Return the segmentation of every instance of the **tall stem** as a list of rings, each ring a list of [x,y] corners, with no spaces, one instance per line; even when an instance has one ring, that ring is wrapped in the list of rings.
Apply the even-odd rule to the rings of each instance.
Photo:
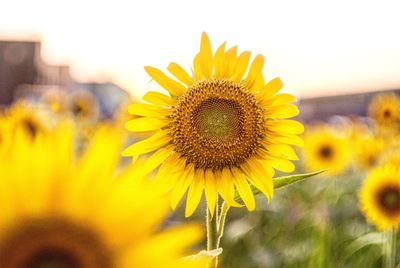
[[[211,214],[208,208],[207,209],[206,226],[207,224],[207,250],[209,251],[214,250],[218,248],[218,229],[219,211],[218,200],[217,200],[215,209],[214,216],[211,216]],[[218,259],[219,258],[215,257],[214,258],[210,263],[207,268],[217,268],[218,266]]]
[[[396,258],[397,240],[396,242],[397,235],[396,231],[392,228],[385,232],[386,239],[385,243],[384,248],[383,264],[384,268],[395,268],[396,262]]]
[[[221,210],[219,218],[218,227],[218,234],[217,243],[217,247],[219,247],[220,243],[221,240],[224,233],[225,223],[228,212],[230,208],[230,206],[225,202],[224,201],[221,207]]]

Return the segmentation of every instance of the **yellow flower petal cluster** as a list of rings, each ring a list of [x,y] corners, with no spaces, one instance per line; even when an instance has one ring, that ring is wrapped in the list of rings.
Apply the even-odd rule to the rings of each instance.
[[[379,127],[390,128],[398,128],[400,121],[400,98],[396,94],[392,93],[388,93],[384,94],[380,94],[373,97],[369,105],[368,110],[368,114],[376,123]]]
[[[305,143],[304,150],[304,164],[309,171],[325,169],[328,169],[326,173],[332,176],[343,173],[349,166],[351,159],[350,145],[348,139],[338,133],[333,129],[325,125],[318,125],[320,126],[310,127],[304,138]]]
[[[33,143],[21,132],[17,132],[9,149],[0,153],[0,244],[0,267],[16,268],[21,267],[82,267],[115,268],[205,267],[201,264],[184,262],[180,259],[192,244],[201,238],[201,231],[195,226],[172,227],[162,231],[157,231],[168,214],[168,204],[161,196],[157,187],[152,187],[149,181],[135,179],[135,168],[121,168],[119,163],[121,140],[117,131],[105,127],[98,130],[83,151],[77,155],[70,124],[62,124],[53,133],[45,138],[39,137]]]
[[[400,168],[392,165],[388,165],[371,170],[364,182],[359,194],[360,206],[362,211],[368,220],[382,231],[391,228],[398,229],[400,225]]]
[[[386,143],[381,139],[376,137],[370,136],[360,138],[355,142],[356,162],[358,166],[362,169],[366,169],[367,170],[375,166],[380,163],[380,159],[385,149]]]
[[[169,75],[156,68],[148,66],[144,68],[152,78],[169,93],[149,92],[142,97],[146,103],[132,104],[129,108],[129,113],[140,117],[126,122],[127,129],[134,132],[155,132],[151,136],[132,145],[124,151],[124,155],[136,157],[150,153],[151,155],[142,167],[141,174],[145,175],[158,168],[156,182],[167,192],[171,192],[171,204],[174,209],[187,191],[186,216],[192,215],[198,205],[204,191],[210,212],[214,213],[218,194],[231,206],[240,206],[234,199],[235,188],[240,195],[247,208],[252,211],[255,207],[255,201],[249,183],[255,186],[269,199],[273,196],[272,178],[275,169],[285,172],[292,172],[295,168],[291,160],[298,159],[291,145],[303,146],[303,142],[298,136],[304,129],[301,123],[288,119],[299,114],[297,107],[291,103],[297,100],[292,95],[279,92],[283,84],[278,77],[266,83],[263,75],[264,59],[263,55],[258,55],[251,61],[251,54],[248,50],[238,54],[237,46],[227,48],[225,42],[213,52],[208,36],[204,32],[201,38],[200,51],[196,54],[193,64],[193,74],[189,74],[179,64],[171,63],[167,68]]]

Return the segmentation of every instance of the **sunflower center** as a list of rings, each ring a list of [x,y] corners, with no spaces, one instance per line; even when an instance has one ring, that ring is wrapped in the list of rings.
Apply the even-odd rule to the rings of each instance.
[[[326,159],[330,159],[333,155],[333,149],[329,146],[326,145],[324,146],[320,149],[320,153],[321,157],[325,158]]]
[[[241,129],[242,113],[240,106],[235,101],[216,98],[209,98],[202,102],[197,108],[194,112],[194,116],[196,119],[194,123],[197,129],[201,135],[210,139],[221,139],[219,140],[230,139],[236,137]]]
[[[378,197],[378,201],[381,207],[387,214],[392,215],[396,215],[400,214],[400,188],[395,186],[387,186],[379,192],[377,196]]]
[[[0,247],[0,267],[17,268],[102,268],[113,267],[109,251],[104,245],[95,232],[79,225],[60,219],[36,219],[22,222],[12,228],[2,240]]]
[[[385,109],[387,110],[384,110],[383,115],[385,119],[386,117],[386,119],[391,117],[391,113],[392,114],[390,110],[389,109]]]
[[[75,116],[79,116],[83,114],[84,113],[84,109],[81,104],[75,103],[73,107],[72,111]]]
[[[173,107],[171,115],[172,119],[170,127],[173,143],[180,154],[186,158],[188,163],[192,163],[198,168],[209,168],[216,170],[226,167],[239,166],[254,154],[265,134],[263,110],[252,93],[247,90],[239,83],[229,80],[217,80],[211,79],[197,82],[191,86],[185,94],[178,99],[177,105]]]

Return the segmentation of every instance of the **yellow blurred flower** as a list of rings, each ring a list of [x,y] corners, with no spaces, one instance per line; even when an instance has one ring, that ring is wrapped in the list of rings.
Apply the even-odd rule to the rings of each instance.
[[[400,148],[394,148],[383,155],[381,163],[384,165],[390,165],[400,168]]]
[[[400,223],[400,169],[389,165],[371,170],[360,191],[359,195],[361,210],[368,220],[368,221],[377,226],[379,230],[385,230],[391,228],[399,229]]]
[[[298,115],[298,108],[290,102],[297,100],[290,94],[277,94],[282,87],[282,82],[278,78],[266,83],[263,76],[264,57],[258,54],[250,64],[250,51],[237,54],[237,46],[225,50],[225,42],[213,53],[208,36],[204,32],[201,38],[200,51],[194,59],[194,75],[189,75],[179,64],[171,63],[167,69],[175,78],[171,78],[158,69],[151,67],[144,67],[148,74],[171,95],[167,95],[156,92],[148,92],[142,99],[148,103],[133,104],[129,108],[129,113],[142,117],[126,122],[127,129],[136,132],[157,131],[154,135],[131,146],[125,150],[124,155],[133,157],[155,151],[142,167],[142,173],[147,174],[161,165],[155,180],[167,191],[172,191],[171,203],[174,209],[188,188],[185,216],[190,216],[197,207],[204,191],[210,213],[214,213],[218,193],[231,207],[240,205],[232,199],[236,188],[248,210],[253,210],[255,206],[254,196],[249,186],[249,182],[265,194],[268,199],[273,196],[272,178],[274,174],[274,168],[286,172],[292,172],[295,168],[290,160],[298,160],[291,145],[303,146],[303,141],[297,136],[304,131],[300,122],[286,119]]]
[[[84,152],[78,155],[73,152],[75,148],[70,126],[64,123],[53,135],[38,139],[36,143],[29,142],[25,136],[18,134],[13,141],[13,151],[0,154],[0,205],[0,267],[16,268],[25,267],[69,267],[118,268],[203,267],[200,263],[185,263],[181,259],[191,245],[201,237],[201,231],[194,225],[170,228],[163,231],[157,231],[169,212],[168,204],[153,185],[149,181],[135,179],[134,168],[122,169],[119,166],[121,142],[116,131],[106,128],[97,131]]]
[[[79,90],[71,93],[70,104],[70,111],[75,118],[80,122],[84,122],[89,123],[98,121],[99,115],[99,107],[97,102],[93,94],[86,90]]]
[[[55,125],[54,118],[51,117],[45,110],[40,108],[40,107],[24,101],[16,102],[8,111],[7,109],[5,116],[6,124],[8,124],[8,130],[10,135],[15,135],[15,132],[21,131],[27,136],[33,139],[46,133]]]
[[[44,95],[42,97],[42,101],[50,110],[56,114],[63,114],[67,112],[68,110],[68,103],[69,97],[67,93],[63,90],[59,89],[51,89],[47,91],[46,91]]]
[[[354,116],[350,116],[349,118],[348,127],[346,132],[345,135],[347,135],[351,141],[352,142],[357,142],[360,140],[364,139],[364,138],[372,136],[372,132],[368,125],[361,121],[358,117]]]
[[[333,176],[344,172],[349,167],[351,158],[351,153],[350,153],[348,140],[344,137],[335,132],[336,131],[327,126],[319,126],[309,129],[304,138],[305,143],[304,150],[304,164],[309,171],[328,169],[326,173]]]
[[[356,158],[356,162],[358,166],[362,169],[369,169],[380,163],[380,158],[384,152],[385,144],[384,140],[374,137],[371,136],[358,139],[355,144]]]
[[[385,127],[397,127],[400,120],[400,98],[394,94],[388,93],[386,94],[381,94],[374,97],[371,101],[369,105],[368,112],[370,117],[379,125]]]

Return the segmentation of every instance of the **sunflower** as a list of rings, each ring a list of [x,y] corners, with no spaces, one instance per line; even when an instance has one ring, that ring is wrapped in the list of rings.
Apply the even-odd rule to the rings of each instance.
[[[45,134],[54,126],[54,122],[52,118],[42,109],[38,106],[24,101],[16,102],[7,112],[6,110],[5,119],[9,122],[7,122],[10,135],[14,136],[16,132],[23,132],[24,134],[32,139]]]
[[[400,225],[400,168],[388,165],[386,166],[377,168],[372,170],[364,182],[359,194],[361,210],[369,221],[383,231],[390,228],[398,229]]]
[[[327,174],[332,175],[337,175],[345,171],[349,166],[350,159],[351,157],[349,147],[348,140],[341,136],[328,126],[317,126],[310,129],[306,134],[304,139],[305,143],[304,150],[304,159],[305,165],[308,170],[313,170],[328,169]]]
[[[383,153],[385,148],[385,143],[382,139],[370,136],[361,138],[359,138],[355,143],[356,161],[358,166],[363,169],[368,169],[378,164]]]
[[[42,97],[42,101],[53,113],[58,114],[63,114],[68,111],[68,97],[69,97],[64,90],[60,89],[49,89],[44,93]]]
[[[398,96],[394,94],[388,93],[387,94],[383,94],[375,96],[371,101],[369,105],[368,112],[369,116],[379,125],[385,127],[390,127],[397,126],[400,121],[400,100]]]
[[[94,122],[98,119],[99,115],[99,109],[98,104],[93,94],[86,90],[78,90],[71,94],[70,105],[70,111],[75,118],[80,122]]]
[[[191,245],[201,237],[201,232],[196,225],[179,226],[157,231],[168,213],[168,205],[157,189],[151,186],[149,181],[134,179],[134,169],[119,169],[120,140],[115,130],[105,128],[98,130],[85,151],[80,156],[73,153],[74,147],[70,128],[65,125],[53,135],[34,143],[27,141],[25,137],[20,135],[14,140],[13,149],[10,153],[0,155],[0,200],[1,204],[0,217],[0,267],[17,268],[61,267],[104,268],[111,267],[148,268],[171,267],[204,267],[198,262],[189,263],[182,261],[181,257]]]
[[[382,156],[382,161],[380,162],[384,165],[390,165],[400,168],[400,148],[396,148],[387,152],[387,153]]]
[[[204,190],[210,212],[213,216],[218,194],[231,206],[240,206],[233,198],[235,187],[247,208],[252,211],[255,207],[254,197],[249,186],[249,182],[256,187],[270,199],[273,195],[272,178],[274,174],[274,168],[286,172],[292,172],[295,166],[289,161],[298,159],[291,145],[303,146],[303,141],[296,135],[303,132],[303,125],[296,121],[287,119],[298,114],[298,108],[290,102],[297,100],[290,94],[277,94],[282,87],[282,81],[276,78],[266,84],[262,72],[265,57],[257,55],[249,66],[250,52],[246,51],[238,55],[236,46],[226,50],[225,42],[213,53],[208,36],[204,32],[201,38],[200,51],[194,59],[193,75],[191,77],[179,64],[171,63],[167,69],[176,79],[171,78],[155,67],[144,67],[148,74],[170,94],[148,92],[142,99],[148,103],[131,104],[128,112],[141,117],[127,122],[126,129],[135,132],[157,131],[153,135],[128,147],[122,155],[136,157],[147,153],[153,152],[142,168],[142,174],[146,174],[159,167],[155,180],[168,192],[172,193],[171,204],[174,209],[186,191],[188,191],[185,215],[190,216],[197,208]]]

